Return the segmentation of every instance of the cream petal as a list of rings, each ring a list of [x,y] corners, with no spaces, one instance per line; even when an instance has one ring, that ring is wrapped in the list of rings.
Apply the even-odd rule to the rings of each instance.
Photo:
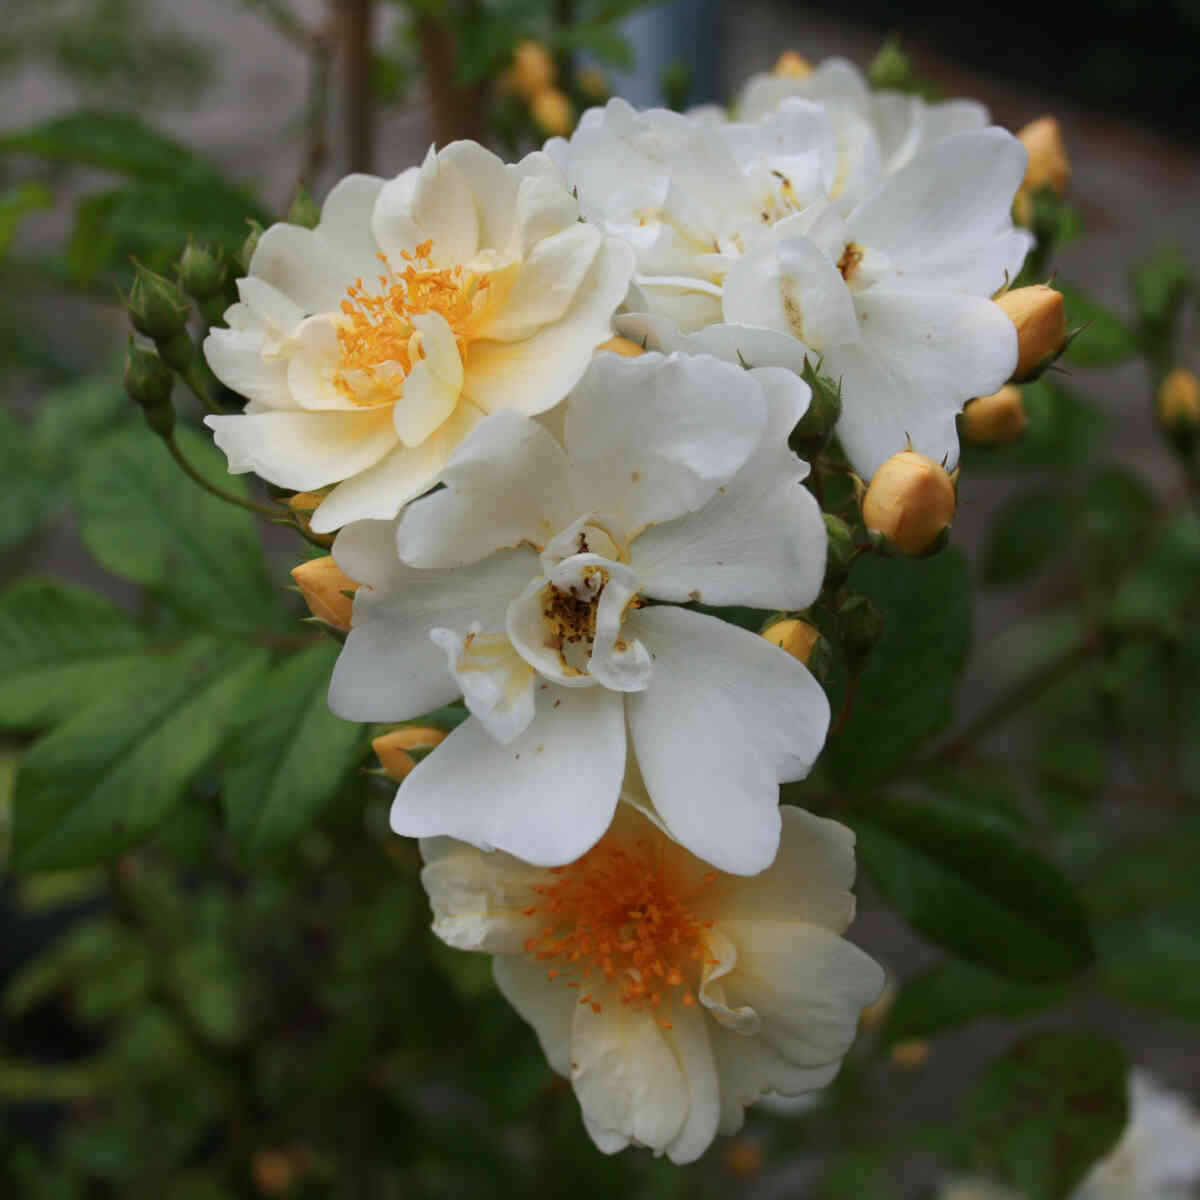
[[[259,331],[212,328],[203,342],[203,351],[209,366],[220,382],[249,401],[273,410],[289,410],[297,408],[288,386],[286,361],[264,354],[263,334]]]
[[[501,159],[476,142],[464,140],[451,143],[439,151],[439,158],[457,169],[473,200],[478,224],[477,243],[479,249],[491,248],[506,253],[516,252],[518,183],[514,168],[506,165]]]
[[[532,1026],[551,1068],[561,1076],[569,1077],[571,1072],[570,1034],[577,1004],[577,993],[561,984],[555,985],[547,982],[545,966],[512,957],[498,957],[493,960],[493,973],[499,990],[524,1020]]]
[[[363,274],[377,267],[380,248],[371,231],[371,219],[374,208],[385,182],[382,178],[364,174],[351,174],[340,180],[329,192],[323,205],[316,233],[337,251],[359,264],[359,269]]]
[[[481,723],[494,740],[507,745],[528,727],[534,718],[536,673],[515,650],[505,634],[485,633],[477,622],[472,625],[465,637],[452,630],[438,627],[430,631],[430,638],[447,656],[449,666],[470,711]]]
[[[417,177],[411,200],[411,218],[427,237],[433,240],[432,257],[435,263],[444,266],[469,262],[479,247],[479,219],[475,201],[467,179],[451,157],[439,155],[432,146]]]
[[[579,215],[578,201],[572,196],[562,172],[546,153],[534,151],[509,169],[518,182],[517,202],[518,252],[525,254],[540,240],[575,224]]]
[[[249,273],[275,288],[310,315],[337,310],[348,289],[363,272],[363,264],[354,257],[341,253],[315,231],[288,224],[274,224],[261,235],[249,266]]]
[[[408,449],[420,447],[440,428],[456,410],[460,390],[436,373],[426,360],[415,364],[404,380],[403,393],[392,409],[393,423],[397,435]]]
[[[374,237],[390,260],[396,264],[401,262],[405,253],[413,254],[417,246],[428,237],[413,216],[412,209],[415,190],[422,167],[412,167],[386,183],[376,201],[371,220],[371,229]]]

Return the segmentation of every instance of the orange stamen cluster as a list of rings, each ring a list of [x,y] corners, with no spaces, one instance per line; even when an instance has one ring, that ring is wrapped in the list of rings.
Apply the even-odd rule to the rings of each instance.
[[[527,916],[550,918],[539,933],[524,940],[525,950],[539,959],[556,964],[546,971],[549,981],[562,977],[568,987],[585,991],[579,1002],[599,1013],[604,1006],[597,990],[601,983],[615,984],[622,1003],[638,1010],[668,1008],[676,995],[686,1007],[696,1003],[692,988],[708,949],[705,934],[714,922],[698,918],[691,906],[696,894],[717,880],[713,871],[690,889],[667,858],[666,848],[642,839],[628,847],[605,839],[575,863],[552,870],[558,878],[553,884],[533,886],[541,901],[522,910]],[[669,1019],[659,1018],[663,1028],[672,1028]]]
[[[378,276],[378,292],[369,291],[360,276],[350,288],[340,307],[345,318],[338,330],[342,365],[333,382],[355,404],[373,404],[397,400],[404,378],[423,355],[411,316],[435,311],[443,317],[455,335],[460,355],[464,353],[477,311],[479,297],[489,288],[489,275],[465,271],[461,265],[435,269],[432,258],[432,238],[417,246],[414,253],[402,251],[405,267],[395,272],[384,253],[377,255],[387,272]],[[381,366],[395,364],[391,371],[380,373]],[[351,372],[361,373],[359,380],[350,380]]]

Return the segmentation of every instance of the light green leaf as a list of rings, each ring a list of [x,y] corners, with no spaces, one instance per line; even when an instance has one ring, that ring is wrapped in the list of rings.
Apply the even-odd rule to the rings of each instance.
[[[103,597],[75,587],[44,580],[25,579],[0,592],[0,727],[27,730],[44,728],[104,698],[113,689],[113,681],[141,662],[145,643],[131,618]]]
[[[1045,489],[1018,495],[1004,505],[993,520],[984,553],[983,578],[988,584],[1009,585],[1024,581],[1044,566],[1069,541],[1074,516],[1069,501],[1062,493]]]
[[[1119,1138],[1127,1120],[1126,1059],[1117,1043],[1095,1033],[1052,1033],[1028,1037],[990,1065],[969,1094],[963,1121],[972,1169],[1016,1188],[1030,1200],[1062,1200],[1072,1192],[1095,1161],[1107,1153]]]
[[[1039,982],[1071,978],[1089,965],[1094,954],[1086,916],[1068,881],[1055,867],[993,817],[974,814],[955,804],[879,796],[865,802],[847,818],[857,833],[860,859],[886,899],[918,930],[957,955],[1011,978]]]
[[[1122,319],[1075,289],[1056,282],[1055,287],[1064,295],[1068,327],[1073,328],[1085,323],[1087,327],[1073,340],[1063,356],[1063,361],[1081,367],[1099,367],[1112,365],[1132,357],[1139,352],[1139,344],[1135,333]]]
[[[105,859],[145,838],[184,796],[194,776],[211,760],[231,730],[232,714],[245,693],[262,677],[267,652],[196,637],[172,654],[146,659],[124,676],[114,678],[104,703],[87,708],[35,744],[25,757],[18,778],[13,831],[13,860],[18,869],[80,866]]]
[[[315,821],[323,806],[329,803],[363,751],[364,727],[338,719],[329,710],[326,696],[338,646],[324,641],[294,655],[274,670],[249,698],[238,720],[239,732],[230,750],[230,763],[224,779],[223,798],[231,832],[243,848],[253,853],[269,852],[292,841]]]
[[[24,217],[31,212],[49,207],[53,199],[45,186],[35,181],[29,180],[5,189],[0,195],[0,257],[8,250]]]
[[[850,589],[866,594],[885,615],[884,635],[870,654],[858,684],[853,711],[838,735],[829,741],[823,760],[842,788],[865,788],[879,783],[914,754],[924,740],[943,728],[951,718],[953,698],[970,641],[970,583],[962,554],[952,548],[927,559],[883,559],[873,555],[858,561],[850,577]]]
[[[118,432],[94,445],[77,485],[81,537],[89,550],[107,569],[157,591],[188,616],[210,628],[249,631],[280,622],[282,593],[272,585],[267,573],[253,514],[211,496],[185,476],[156,438],[143,429]],[[202,436],[181,428],[177,438],[183,454],[207,480],[241,497],[247,494],[243,480],[227,473],[223,457]]]

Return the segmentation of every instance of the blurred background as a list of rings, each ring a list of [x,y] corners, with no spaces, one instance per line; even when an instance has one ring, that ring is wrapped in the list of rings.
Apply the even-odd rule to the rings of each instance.
[[[607,92],[679,107],[726,100],[789,47],[813,63],[840,54],[866,68],[893,33],[922,85],[982,101],[1011,130],[1047,113],[1057,117],[1073,164],[1070,203],[1079,231],[1056,246],[1049,269],[1073,290],[1098,339],[1053,379],[1057,442],[966,456],[953,540],[971,569],[971,639],[941,745],[989,718],[1029,673],[1053,665],[1097,593],[1113,591],[1152,514],[1186,506],[1188,478],[1154,414],[1153,391],[1165,365],[1120,338],[1142,318],[1132,272],[1158,254],[1193,271],[1200,260],[1200,4],[1193,0],[959,11],[920,2],[896,5],[693,0],[660,5],[272,0],[5,0],[0,36],[0,451],[5,487],[0,528],[5,583],[34,574],[94,589],[154,626],[155,582],[103,544],[103,517],[77,499],[105,482],[88,448],[141,422],[120,389],[132,256],[169,275],[190,235],[235,257],[253,219],[266,224],[290,212],[300,181],[317,201],[350,168],[394,175],[448,136],[486,136],[502,153],[528,149]],[[1044,1028],[1097,1029],[1168,1086],[1200,1099],[1200,893],[1194,881],[1200,758],[1200,686],[1121,661],[1104,677],[1047,678],[1019,717],[991,722],[971,748],[1017,777],[977,777],[957,790],[990,795],[1082,889],[1092,914],[1111,922],[1100,967],[1073,989],[962,976],[961,987],[992,998],[938,1029],[877,1023],[833,1090],[806,1111],[753,1110],[744,1136],[717,1144],[697,1170],[682,1172],[634,1153],[609,1161],[590,1150],[566,1085],[550,1076],[530,1033],[495,994],[485,961],[443,950],[429,935],[414,849],[386,833],[387,788],[362,772],[366,742],[343,739],[344,776],[316,826],[258,856],[225,836],[214,784],[201,774],[147,847],[98,864],[6,873],[0,895],[0,1195],[20,1197],[434,1196],[541,1195],[908,1197],[927,1196],[959,1149],[950,1134],[974,1078],[1019,1035]],[[852,937],[906,982],[945,963],[945,952],[865,881]],[[570,112],[529,107],[504,81],[517,40],[548,30]],[[0,854],[18,768],[42,722],[18,714],[0,690]],[[304,610],[277,590],[299,553],[291,532],[267,528],[264,545],[278,637],[287,637]],[[1171,361],[1200,370],[1193,315],[1180,310]],[[1088,530],[1105,521],[1119,561],[1076,556]],[[175,500],[186,519],[211,520],[186,481]],[[1187,575],[1180,620],[1200,612],[1200,592]],[[9,642],[26,636],[9,605]]]

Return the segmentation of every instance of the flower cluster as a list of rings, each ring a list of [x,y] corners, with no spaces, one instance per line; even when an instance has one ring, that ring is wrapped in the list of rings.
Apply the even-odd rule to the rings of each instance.
[[[889,525],[885,502],[876,525],[905,553],[922,553],[952,517],[956,416],[969,399],[998,392],[1018,365],[1018,328],[992,297],[1017,274],[1030,242],[1009,216],[1027,167],[1025,149],[975,105],[872,92],[848,63],[751,80],[736,114],[639,112],[618,99],[585,114],[573,135],[510,165],[473,143],[453,143],[391,181],[353,175],[331,191],[315,229],[278,224],[261,235],[235,305],[205,345],[212,370],[248,401],[244,414],[208,418],[231,467],[311,495],[314,534],[337,533],[332,559],[295,576],[321,618],[349,630],[330,685],[331,709],[349,721],[409,722],[462,699],[467,716],[445,739],[434,729],[376,744],[402,766],[390,820],[397,834],[420,838],[437,933],[451,945],[494,955],[498,986],[535,1029],[552,1066],[572,1080],[589,1133],[605,1153],[636,1143],[689,1162],[766,1090],[796,1096],[832,1079],[884,977],[879,966],[842,937],[853,915],[854,836],[840,824],[779,804],[779,785],[807,775],[829,732],[829,702],[806,664],[819,631],[797,618],[819,597],[826,574],[827,526],[789,439],[832,376],[828,426],[864,478],[898,455],[935,474],[940,506],[931,522]],[[726,619],[730,605],[791,615],[764,638]]]

